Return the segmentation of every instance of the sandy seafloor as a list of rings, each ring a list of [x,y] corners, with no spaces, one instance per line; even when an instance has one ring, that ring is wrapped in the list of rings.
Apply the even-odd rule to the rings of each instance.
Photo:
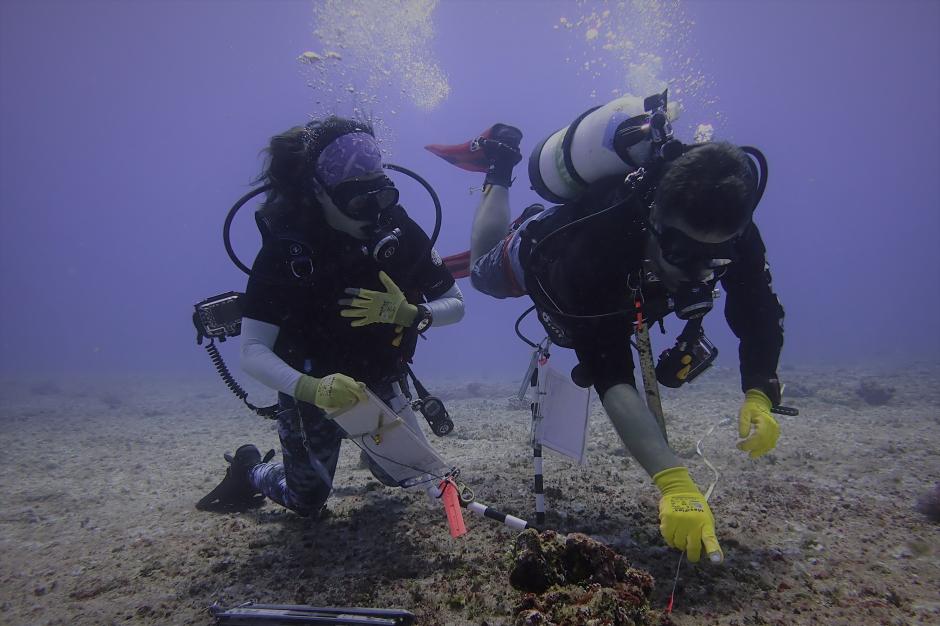
[[[208,376],[186,380],[140,376],[116,379],[3,380],[0,389],[0,624],[210,624],[205,608],[216,601],[226,606],[247,601],[407,608],[417,614],[419,624],[508,624],[519,593],[510,587],[503,557],[516,532],[491,521],[467,515],[468,536],[451,540],[441,508],[422,493],[384,488],[359,466],[358,449],[346,442],[327,516],[318,520],[303,519],[272,504],[240,515],[196,512],[192,504],[218,481],[224,470],[223,452],[249,441],[264,449],[278,446],[272,423],[249,414],[220,382]],[[726,559],[722,566],[684,564],[672,620],[677,624],[940,624],[940,527],[915,509],[915,501],[940,479],[940,366],[916,365],[894,373],[870,369],[791,369],[783,372],[795,395],[786,399],[803,411],[798,417],[781,417],[782,436],[777,451],[755,462],[734,448],[736,424],[728,424],[705,440],[707,456],[724,472],[711,502]],[[580,467],[548,451],[545,464],[550,526],[565,532],[580,531],[604,541],[657,579],[651,606],[663,610],[671,589],[677,553],[665,547],[658,533],[657,492],[641,468],[628,458],[596,401],[591,418],[587,465]],[[461,470],[480,501],[523,517],[532,517],[530,414],[508,402],[517,385],[490,381],[453,381],[431,389],[446,399],[457,426],[454,435],[431,439]],[[724,416],[735,414],[741,398],[736,372],[716,367],[693,384],[664,397],[672,442],[704,489],[711,474],[693,455],[694,441]],[[869,406],[854,394],[861,380],[875,375],[898,392],[886,406]]]

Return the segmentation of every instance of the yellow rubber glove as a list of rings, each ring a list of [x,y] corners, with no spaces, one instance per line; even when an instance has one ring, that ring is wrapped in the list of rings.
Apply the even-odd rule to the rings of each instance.
[[[681,466],[664,470],[653,476],[653,480],[663,495],[659,504],[661,534],[669,546],[685,552],[690,562],[697,562],[700,558],[703,544],[711,562],[720,562],[724,557],[715,533],[714,519],[706,500],[697,487],[692,481],[686,468]]]
[[[385,323],[408,327],[413,323],[419,311],[416,306],[407,302],[405,295],[384,271],[380,271],[379,278],[387,290],[383,292],[357,288],[348,288],[344,291],[356,298],[339,300],[339,304],[348,307],[340,311],[340,315],[344,317],[355,318],[350,325],[355,327],[376,323]]]
[[[302,374],[295,387],[294,398],[300,401],[311,403],[327,412],[331,412],[351,406],[365,399],[365,386],[350,377],[340,373],[336,373],[319,378]]]
[[[756,458],[772,450],[776,446],[780,430],[779,425],[770,412],[772,403],[768,396],[758,389],[750,389],[746,391],[744,403],[739,413],[739,437],[745,440],[737,444],[738,449],[750,453],[750,458]]]

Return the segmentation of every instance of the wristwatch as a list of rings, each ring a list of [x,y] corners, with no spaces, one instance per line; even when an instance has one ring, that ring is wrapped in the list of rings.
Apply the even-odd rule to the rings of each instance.
[[[782,400],[782,386],[777,378],[773,378],[758,376],[748,376],[743,378],[742,383],[742,391],[746,391],[749,389],[757,389],[764,393],[770,400],[773,406],[779,405]]]
[[[427,307],[419,304],[417,307],[417,314],[412,325],[419,333],[423,332],[432,325],[433,317],[431,310]]]

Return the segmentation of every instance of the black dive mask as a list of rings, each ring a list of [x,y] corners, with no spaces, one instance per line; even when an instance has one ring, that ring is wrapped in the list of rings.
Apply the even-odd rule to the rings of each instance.
[[[366,221],[377,222],[380,214],[398,203],[399,193],[390,179],[384,175],[371,180],[363,181],[354,180],[341,183],[328,193],[339,210],[351,219]]]
[[[687,235],[680,230],[672,227],[658,228],[651,221],[648,225],[650,232],[659,245],[663,259],[672,265],[690,272],[696,272],[704,268],[712,269],[714,259],[734,259],[734,245],[740,235],[735,235],[726,241],[718,243],[712,243],[702,242]]]
[[[388,210],[398,205],[399,193],[392,181],[385,175],[367,180],[351,180],[340,183],[335,188],[327,189],[318,179],[314,180],[330,198],[335,206],[342,214],[351,219],[369,223],[362,229],[367,236],[362,248],[366,253],[380,263],[390,260],[398,251],[402,230],[396,226]]]

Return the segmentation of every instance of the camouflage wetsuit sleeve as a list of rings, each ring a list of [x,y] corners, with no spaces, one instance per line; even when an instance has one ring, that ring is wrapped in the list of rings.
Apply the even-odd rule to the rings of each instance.
[[[721,283],[727,293],[725,315],[730,328],[740,340],[739,351],[742,390],[756,388],[765,392],[775,403],[779,402],[779,390],[776,371],[783,342],[783,328],[784,310],[772,288],[772,281],[769,266],[766,260],[766,249],[756,225],[751,223],[736,245],[737,257],[721,279]]]

